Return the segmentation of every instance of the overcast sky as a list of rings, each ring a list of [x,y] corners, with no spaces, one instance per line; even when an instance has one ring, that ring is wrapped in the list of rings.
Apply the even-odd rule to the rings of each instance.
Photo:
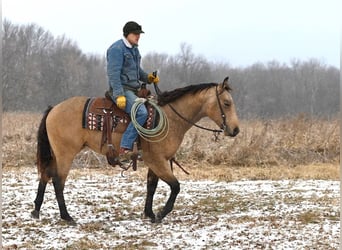
[[[108,47],[115,41],[122,37],[122,27],[128,21],[133,20],[141,24],[145,32],[140,39],[139,48],[142,55],[152,52],[163,53],[174,55],[179,52],[180,44],[184,42],[192,46],[193,52],[197,55],[201,55],[211,61],[229,63],[233,66],[248,66],[257,62],[267,62],[273,60],[288,63],[293,59],[306,60],[310,58],[316,58],[329,65],[340,67],[340,42],[342,1],[334,0],[232,0],[174,0],[170,1],[154,0],[133,0],[127,1],[105,0],[2,0],[2,16],[15,24],[22,24],[35,23],[49,31],[55,36],[63,35],[75,41],[83,52],[104,55]]]

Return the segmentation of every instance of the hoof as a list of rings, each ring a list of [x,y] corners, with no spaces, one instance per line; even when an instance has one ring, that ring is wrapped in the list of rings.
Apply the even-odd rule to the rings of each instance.
[[[73,219],[69,220],[62,219],[60,222],[61,225],[63,225],[76,226],[77,224]]]
[[[163,218],[160,213],[158,213],[155,219],[154,223],[161,223]]]
[[[161,223],[162,219],[163,218],[159,218],[158,216],[156,217],[151,217],[150,221],[152,222],[150,223]]]
[[[69,215],[61,217],[63,221],[65,221],[68,225],[72,225],[73,226],[77,225],[77,224],[73,218],[70,216]]]
[[[39,211],[35,210],[34,209],[31,213],[31,217],[37,219],[39,219]]]
[[[76,226],[77,224],[73,219],[68,221],[67,220],[67,224],[71,226]]]
[[[163,219],[157,218],[156,219],[152,221],[152,223],[159,224],[163,221],[161,220]]]

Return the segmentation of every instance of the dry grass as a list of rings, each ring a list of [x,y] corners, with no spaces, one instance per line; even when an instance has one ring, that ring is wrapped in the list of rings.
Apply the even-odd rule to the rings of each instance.
[[[241,122],[240,133],[236,138],[227,138],[220,136],[218,142],[213,142],[212,133],[193,128],[187,133],[177,155],[177,159],[192,175],[186,176],[180,169],[175,166],[176,175],[184,179],[208,179],[232,181],[242,179],[330,179],[339,180],[340,132],[338,119],[328,120],[312,119],[301,115],[295,118],[280,120],[271,120],[265,121],[257,120]],[[36,161],[36,135],[39,123],[42,115],[27,113],[4,113],[2,118],[3,138],[2,153],[3,157],[2,162],[2,167],[34,166]],[[112,171],[108,166],[104,157],[89,150],[84,150],[76,158],[74,162],[74,168],[100,167]],[[145,178],[146,170],[140,163],[138,176]],[[211,121],[202,120],[201,125],[215,127]]]
[[[176,158],[191,175],[187,175],[175,166],[175,174],[180,179],[182,192],[178,196],[174,211],[166,217],[164,224],[151,226],[141,219],[141,212],[143,208],[143,194],[146,188],[146,168],[141,162],[137,172],[129,171],[124,179],[118,175],[121,169],[108,166],[105,157],[88,150],[82,151],[74,161],[73,171],[69,173],[66,195],[69,210],[80,222],[78,227],[72,229],[59,219],[58,209],[51,185],[47,190],[41,219],[33,222],[29,215],[36,190],[37,180],[31,177],[35,175],[36,135],[41,115],[22,113],[5,113],[2,118],[3,126],[3,185],[4,190],[3,205],[3,249],[26,249],[43,248],[52,242],[59,245],[55,249],[106,249],[110,245],[112,249],[141,249],[158,248],[193,249],[194,244],[203,243],[203,248],[214,247],[222,249],[235,246],[241,249],[277,248],[290,248],[294,246],[305,249],[334,249],[338,246],[339,228],[339,194],[336,182],[312,180],[311,179],[339,180],[339,120],[312,120],[302,116],[293,119],[272,121],[242,121],[240,134],[234,139],[220,137],[220,141],[212,142],[210,133],[193,128],[186,135]],[[161,207],[169,191],[166,185],[161,183],[158,188],[154,202],[155,209]],[[233,181],[212,183],[184,180],[203,180]],[[204,120],[200,124],[215,127],[210,123]],[[309,179],[305,181],[299,180],[281,181],[285,179]],[[243,179],[264,181],[235,181]],[[267,180],[282,180],[277,182]]]
[[[194,158],[195,161],[205,162],[213,165],[252,166],[276,166],[285,165],[292,166],[312,164],[331,163],[339,163],[340,140],[339,119],[327,120],[310,119],[302,115],[295,118],[283,120],[272,120],[262,121],[258,120],[248,121],[243,121],[240,126],[241,132],[235,139],[223,138],[217,143],[208,143],[210,134],[206,133],[198,129],[192,129],[184,141],[178,156],[185,159]],[[206,126],[211,125],[206,120],[202,123]]]

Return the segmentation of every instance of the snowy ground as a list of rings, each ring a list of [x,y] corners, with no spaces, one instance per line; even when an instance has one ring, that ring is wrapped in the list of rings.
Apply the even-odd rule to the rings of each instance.
[[[314,180],[302,181],[295,180],[273,181],[247,181],[225,182],[199,181],[181,181],[181,190],[172,213],[167,216],[161,224],[152,224],[142,216],[145,196],[145,181],[132,172],[123,179],[117,171],[110,174],[97,169],[87,170],[82,174],[71,174],[66,184],[65,195],[68,210],[77,222],[77,226],[70,226],[59,219],[59,213],[52,185],[48,185],[46,194],[39,220],[32,219],[29,214],[32,210],[38,184],[36,170],[31,167],[20,171],[3,170],[2,185],[2,243],[4,249],[181,249],[337,249],[339,245],[340,228],[339,217],[339,182]],[[156,195],[155,210],[159,209],[166,200],[170,190],[160,181]]]

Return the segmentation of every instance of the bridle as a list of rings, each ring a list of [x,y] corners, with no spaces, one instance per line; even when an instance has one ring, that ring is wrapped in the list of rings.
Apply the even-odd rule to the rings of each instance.
[[[194,126],[201,129],[215,133],[214,134],[214,140],[217,141],[218,139],[219,134],[227,129],[226,116],[224,113],[222,105],[220,101],[219,96],[220,95],[224,92],[224,87],[221,93],[219,93],[218,88],[219,85],[216,85],[216,96],[219,107],[221,114],[222,121],[221,128],[220,130],[207,128],[197,124],[186,118],[182,115],[169,103],[167,104],[175,114],[176,114],[185,121]],[[159,88],[156,84],[154,84],[155,90],[158,96],[161,92]]]
[[[222,131],[226,131],[227,127],[226,119],[226,115],[224,113],[222,105],[219,98],[219,95],[223,93],[225,89],[223,88],[222,87],[222,91],[220,94],[218,91],[218,84],[216,87],[216,95],[218,104],[220,109],[222,121],[221,128]]]

